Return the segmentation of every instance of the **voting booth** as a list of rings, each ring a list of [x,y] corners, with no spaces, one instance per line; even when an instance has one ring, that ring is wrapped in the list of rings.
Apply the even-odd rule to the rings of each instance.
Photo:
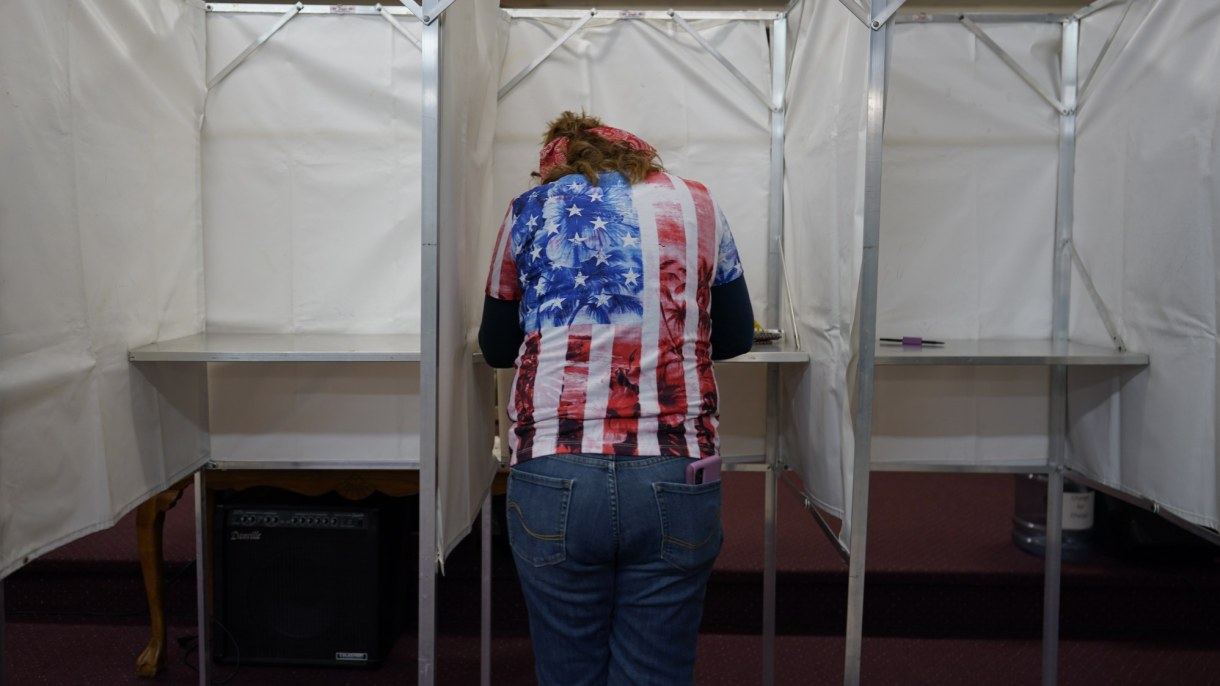
[[[497,375],[479,361],[474,340],[494,235],[510,199],[528,187],[545,123],[565,109],[586,111],[649,140],[670,172],[704,182],[725,211],[740,249],[758,321],[785,334],[734,363],[717,364],[726,457],[732,468],[766,470],[770,537],[778,482],[794,485],[841,549],[853,584],[848,603],[861,607],[869,471],[875,469],[1044,472],[1054,496],[1066,477],[1117,493],[1204,534],[1217,528],[1217,263],[1220,13],[1209,3],[1103,0],[1067,13],[924,12],[903,3],[797,0],[778,10],[506,9],[473,0],[375,5],[262,5],[181,0],[15,1],[0,8],[0,78],[5,86],[0,181],[0,577],[117,519],[174,482],[213,470],[411,470],[420,474],[420,627],[433,618],[432,576],[482,508],[496,470]],[[848,680],[859,660],[859,611],[848,611]],[[421,630],[421,683],[432,680],[429,636]],[[1057,558],[1048,550],[1048,597],[1057,603]],[[903,336],[946,343],[912,347],[879,340]]]

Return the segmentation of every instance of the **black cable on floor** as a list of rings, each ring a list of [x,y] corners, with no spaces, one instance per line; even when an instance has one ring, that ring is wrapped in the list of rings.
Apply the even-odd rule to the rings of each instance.
[[[213,679],[208,682],[213,686],[220,686],[233,680],[241,670],[240,648],[234,636],[221,622],[213,618],[212,623],[226,634],[231,641],[234,650],[235,660],[235,666],[232,672],[220,680]],[[178,638],[177,642],[185,651],[182,659],[185,666],[195,672],[200,671],[198,666],[189,662],[190,655],[199,651],[198,635],[188,635]],[[199,659],[207,659],[207,657],[201,654]]]

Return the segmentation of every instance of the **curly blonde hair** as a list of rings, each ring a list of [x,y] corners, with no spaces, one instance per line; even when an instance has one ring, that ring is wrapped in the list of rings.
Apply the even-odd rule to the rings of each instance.
[[[592,184],[597,185],[597,173],[603,171],[620,172],[633,184],[643,181],[649,174],[665,171],[655,150],[638,150],[622,143],[606,140],[588,130],[604,126],[598,117],[566,111],[549,124],[543,139],[544,146],[561,137],[567,137],[566,163],[554,167],[544,176],[536,171],[531,174],[540,179],[541,183],[548,183],[568,174],[581,174]]]

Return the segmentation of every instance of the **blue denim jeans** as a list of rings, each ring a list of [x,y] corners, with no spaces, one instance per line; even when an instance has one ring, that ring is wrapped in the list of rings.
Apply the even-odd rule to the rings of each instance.
[[[596,455],[556,455],[532,459],[511,469],[506,502],[509,539],[527,606],[539,686],[690,685],[693,679],[697,639],[707,582],[722,542],[720,481],[691,486],[685,483],[686,457],[620,457]]]

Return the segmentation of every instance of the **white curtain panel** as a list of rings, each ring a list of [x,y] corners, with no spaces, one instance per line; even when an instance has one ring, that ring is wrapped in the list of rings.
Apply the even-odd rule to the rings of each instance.
[[[0,170],[0,446],[0,579],[38,555],[112,523],[147,497],[197,468],[207,456],[201,370],[129,366],[127,350],[153,341],[191,334],[203,328],[202,258],[199,221],[199,120],[203,102],[203,12],[176,0],[10,0],[0,5]]]
[[[725,212],[740,252],[758,321],[767,321],[767,235],[770,157],[770,113],[766,104],[674,21],[598,18],[591,21],[500,100],[495,143],[494,194],[491,210],[484,216],[479,251],[480,280],[484,278],[496,234],[511,199],[531,186],[545,125],[565,110],[585,111],[611,126],[629,130],[656,147],[668,172],[705,183]],[[761,364],[745,368],[722,363],[715,369],[721,391],[721,444],[725,455],[760,455],[763,449],[765,394]],[[770,93],[770,60],[765,23],[751,20],[692,20],[691,25],[741,72],[758,91]],[[550,47],[576,20],[516,18],[512,22],[500,81],[505,84]],[[482,288],[470,294],[481,309]]]
[[[420,50],[380,15],[299,14],[209,91],[203,134],[203,218],[207,291],[207,331],[214,332],[419,334],[420,330],[421,84]],[[378,463],[390,467],[412,466],[418,463],[420,390],[419,365],[396,363],[212,364],[210,389],[213,459],[229,461]],[[211,12],[208,16],[207,73],[212,79],[280,19],[277,14]],[[400,15],[398,23],[418,38],[419,21]]]
[[[1095,72],[1080,112],[1074,243],[1103,304],[1094,305],[1078,273],[1072,287],[1072,338],[1100,345],[1113,345],[1099,312],[1109,312],[1115,332],[1131,350],[1148,352],[1151,362],[1146,370],[1127,372],[1073,370],[1070,377],[1071,466],[1104,483],[1142,497],[1187,520],[1213,529],[1220,525],[1218,514],[1217,374],[1217,340],[1220,215],[1220,95],[1215,76],[1220,67],[1220,7],[1216,3],[1136,2],[1128,13],[1120,6],[1084,19],[1081,39],[1095,46],[1114,36],[1110,50],[1094,71],[1092,59],[1081,66],[1082,72]]]
[[[441,174],[439,179],[438,286],[438,444],[438,555],[441,560],[467,534],[488,493],[499,464],[493,451],[495,416],[494,372],[489,366],[471,364],[478,347],[474,336],[482,308],[471,306],[473,295],[481,294],[484,283],[479,253],[485,215],[492,202],[492,163],[497,107],[496,96],[507,31],[507,19],[492,3],[460,0],[445,10],[441,27]]]
[[[795,322],[782,312],[783,329],[796,331],[811,358],[808,367],[784,366],[782,383],[782,449],[785,462],[801,479],[806,489],[820,507],[840,517],[848,510],[854,449],[849,364],[856,350],[852,342],[861,256],[864,187],[865,115],[869,31],[836,0],[800,3],[790,19],[792,53],[786,133],[786,153],[784,250],[786,282],[791,291]]]
[[[419,49],[379,16],[299,14],[209,92],[203,143],[208,329],[215,332],[340,333],[419,333],[419,247],[421,90]],[[211,12],[208,16],[208,75],[212,78],[279,20],[277,14]],[[419,23],[411,17],[396,18],[407,31],[419,36]]]

